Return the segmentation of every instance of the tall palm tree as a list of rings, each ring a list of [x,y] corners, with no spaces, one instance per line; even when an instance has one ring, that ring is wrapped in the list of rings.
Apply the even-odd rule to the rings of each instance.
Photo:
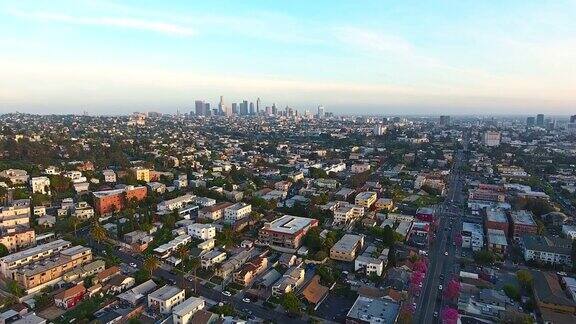
[[[74,236],[76,237],[77,232],[77,228],[80,223],[80,221],[78,217],[72,215],[69,219],[69,224],[73,227],[74,231]]]
[[[103,242],[107,237],[107,233],[106,231],[101,225],[98,221],[95,221],[90,232],[93,238],[99,243]]]
[[[160,261],[155,257],[154,256],[150,256],[144,261],[143,266],[145,270],[149,272],[149,276],[152,277],[153,271],[157,269],[160,265]]]
[[[181,260],[181,283],[183,289],[184,287],[184,269],[186,261],[189,259],[189,249],[184,245],[177,247],[176,253]]]

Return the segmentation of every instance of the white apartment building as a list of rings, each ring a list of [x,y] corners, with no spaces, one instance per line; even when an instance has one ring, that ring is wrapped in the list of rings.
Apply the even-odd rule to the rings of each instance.
[[[198,311],[205,307],[205,300],[201,298],[194,297],[190,297],[180,304],[172,308],[172,324],[187,324],[191,323],[192,316]]]
[[[206,224],[196,223],[194,224],[188,225],[187,228],[188,235],[198,239],[205,240],[211,239],[215,237],[216,235],[216,228],[215,226],[211,224]]]
[[[160,313],[165,314],[169,314],[175,306],[179,305],[184,301],[185,297],[185,292],[184,290],[174,286],[166,285],[153,292],[148,295],[148,306],[159,311]]]
[[[107,183],[115,183],[117,180],[116,173],[112,170],[107,169],[102,171],[104,177],[104,181]]]
[[[201,257],[201,264],[202,268],[206,269],[211,267],[217,264],[221,263],[225,260],[226,260],[227,255],[224,251],[218,250],[214,250],[206,254]]]
[[[68,171],[63,175],[68,178],[74,183],[78,183],[87,182],[87,178],[82,175],[82,172],[78,171]]]
[[[250,204],[242,203],[244,202],[240,202],[226,208],[224,212],[224,220],[229,223],[233,223],[240,219],[245,217],[251,213],[252,211],[252,207]]]
[[[168,200],[163,201],[157,204],[157,212],[160,214],[165,214],[175,210],[178,210],[194,202],[196,197],[190,194],[185,194],[185,195]]]
[[[50,195],[51,194],[50,185],[50,180],[49,178],[44,176],[39,176],[41,177],[33,177],[30,179],[30,183],[31,187],[33,193],[38,193],[46,195]]]

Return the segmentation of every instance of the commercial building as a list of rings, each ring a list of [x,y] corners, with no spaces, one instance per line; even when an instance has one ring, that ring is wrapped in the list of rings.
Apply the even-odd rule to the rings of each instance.
[[[364,237],[360,235],[346,234],[335,244],[334,244],[330,250],[330,258],[335,260],[351,262],[356,258],[356,254],[360,251],[364,243]]]
[[[133,199],[139,201],[145,199],[147,196],[147,186],[141,186],[137,187],[131,186],[125,187],[127,188],[93,192],[95,209],[96,213],[103,215],[123,210],[127,202]]]
[[[356,300],[346,315],[346,324],[361,324],[384,323],[396,323],[400,309],[400,305],[392,300],[388,299],[379,299],[366,297],[359,295]]]
[[[148,301],[148,306],[162,314],[169,314],[173,308],[183,302],[185,298],[185,291],[175,286],[166,285],[149,294],[147,299]]]
[[[364,192],[360,192],[355,198],[355,204],[363,207],[367,209],[368,209],[374,204],[377,199],[377,193],[375,192],[371,192],[368,191]]]
[[[234,204],[226,208],[225,207],[224,214],[225,214],[224,218],[225,222],[230,223],[234,223],[239,220],[249,215],[252,211],[252,205],[241,202],[238,203]]]
[[[462,248],[470,248],[474,251],[480,251],[484,245],[484,238],[482,225],[476,223],[462,222],[462,233],[461,231],[462,238]]]
[[[300,247],[302,239],[310,228],[318,226],[318,220],[309,218],[299,217],[289,215],[285,215],[271,222],[266,222],[259,233],[259,239],[260,243],[273,247],[278,247],[292,249],[297,249]]]
[[[172,312],[172,324],[187,324],[192,323],[192,318],[194,314],[205,307],[205,300],[201,298],[194,297],[190,297],[177,306],[173,307]]]
[[[520,210],[518,211],[513,211],[510,213],[511,219],[511,235],[515,241],[519,241],[522,236],[526,234],[536,234],[538,230],[537,225],[533,217],[532,212],[525,210]]]

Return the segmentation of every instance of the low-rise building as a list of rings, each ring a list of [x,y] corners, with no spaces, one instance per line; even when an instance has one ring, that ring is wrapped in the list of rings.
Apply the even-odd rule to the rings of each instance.
[[[292,267],[285,272],[282,278],[272,285],[272,294],[277,297],[281,296],[285,294],[296,290],[298,286],[302,284],[305,278],[305,270],[300,267]]]
[[[228,207],[233,205],[232,203],[228,202],[221,202],[223,203],[219,203],[205,207],[199,210],[198,217],[201,219],[218,220],[222,218],[224,214],[224,210]]]
[[[225,216],[224,215],[224,220],[229,223],[234,223],[239,220],[249,215],[252,211],[252,205],[248,204],[242,202],[241,202],[234,204],[226,208],[224,212]]]
[[[223,262],[225,259],[226,261],[226,256],[227,256],[225,252],[220,250],[213,250],[201,256],[201,264],[202,268],[207,269],[216,265]]]
[[[364,241],[364,237],[360,235],[346,234],[335,244],[334,244],[330,250],[330,258],[335,260],[351,262],[356,258],[356,254],[359,252],[363,245]]]
[[[211,224],[206,224],[196,223],[194,224],[188,225],[187,228],[188,235],[198,239],[205,240],[211,239],[215,237],[216,235],[216,228],[215,226]]]
[[[19,268],[37,261],[42,260],[59,253],[61,251],[71,247],[71,242],[60,239],[48,243],[40,245],[18,252],[0,258],[0,270],[3,277],[6,278],[14,279],[13,272]]]
[[[499,229],[487,229],[487,235],[488,249],[493,252],[502,255],[506,254],[507,249],[508,245],[506,235],[504,231]]]
[[[374,204],[377,199],[377,193],[375,192],[365,191],[367,192],[360,192],[355,198],[355,204],[363,207],[367,209],[368,209]]]
[[[185,291],[175,286],[166,285],[149,294],[147,299],[148,301],[148,306],[162,314],[170,314],[173,308],[183,302],[185,298]]]
[[[523,235],[520,241],[520,244],[525,261],[535,261],[541,263],[552,265],[571,265],[572,263],[571,255],[572,247],[572,240],[546,236],[528,235]]]
[[[265,257],[258,257],[243,265],[239,272],[234,273],[234,281],[239,284],[246,286],[250,285],[256,277],[266,269],[268,265],[268,259]]]
[[[172,212],[172,211],[181,209],[195,201],[196,196],[189,194],[185,194],[185,195],[171,199],[163,201],[157,204],[157,214],[166,214]]]
[[[357,219],[361,218],[365,213],[364,207],[357,205],[352,204],[345,202],[338,202],[338,207],[334,211],[334,224],[345,224]]]
[[[155,254],[162,259],[167,258],[178,249],[178,247],[186,245],[192,241],[191,236],[186,234],[180,235],[168,242],[157,247],[154,251]]]
[[[252,250],[244,250],[232,256],[224,262],[216,269],[215,274],[223,278],[227,278],[231,274],[238,269],[252,257]]]
[[[32,177],[30,180],[30,185],[33,193],[37,193],[46,195],[50,195],[51,194],[50,185],[50,180],[49,178],[45,176],[40,176],[42,177]]]
[[[512,211],[510,215],[511,215],[511,234],[514,240],[518,242],[523,235],[530,234],[536,234],[538,230],[537,225],[533,217],[532,212],[525,210],[520,210],[518,211]]]
[[[373,245],[369,245],[363,253],[363,254],[357,257],[355,261],[355,271],[361,271],[368,275],[373,273],[377,275],[377,276],[381,276],[386,265],[388,257],[388,249],[383,250],[379,257],[374,257],[374,254],[377,253],[377,248]]]
[[[356,163],[351,166],[351,172],[354,173],[362,173],[370,170],[370,164],[366,163]]]
[[[375,206],[377,210],[381,210],[392,211],[394,208],[393,200],[388,198],[380,198],[376,201]]]
[[[194,314],[205,307],[205,300],[201,298],[194,297],[190,297],[177,306],[173,307],[172,312],[172,324],[186,324],[193,323],[192,318]]]
[[[496,209],[492,208],[490,209],[486,209],[486,213],[485,224],[487,230],[491,229],[500,230],[504,231],[505,235],[507,236],[509,232],[509,226],[507,217],[505,211],[501,209]]]
[[[360,294],[346,315],[346,324],[360,324],[383,323],[396,323],[400,309],[400,304],[389,299],[379,299],[362,296]]]
[[[462,248],[470,248],[474,251],[480,251],[484,245],[484,237],[483,232],[482,225],[474,223],[464,222],[462,224],[462,233],[461,231],[462,239]]]
[[[56,306],[64,309],[68,309],[73,307],[77,305],[83,298],[86,290],[83,284],[79,284],[54,295],[54,302]]]
[[[0,244],[4,245],[8,250],[10,252],[14,252],[23,248],[31,246],[36,243],[35,237],[36,239],[35,230],[28,228],[16,228],[7,231],[3,230],[0,230]]]
[[[309,218],[299,217],[289,215],[285,215],[271,222],[266,222],[259,233],[259,243],[273,247],[278,247],[290,249],[297,249],[300,247],[302,239],[309,229],[318,225],[318,220]]]

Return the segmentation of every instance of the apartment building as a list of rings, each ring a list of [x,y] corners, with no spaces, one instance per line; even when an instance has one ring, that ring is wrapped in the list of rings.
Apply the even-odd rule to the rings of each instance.
[[[117,181],[117,177],[115,172],[112,170],[106,169],[108,170],[103,170],[102,173],[104,178],[104,182],[109,183],[114,183]]]
[[[225,216],[224,215],[224,220],[229,223],[233,223],[249,215],[252,211],[252,205],[241,202],[238,203],[234,204],[226,208],[224,212]]]
[[[489,228],[487,231],[487,246],[489,250],[497,254],[503,255],[506,254],[507,249],[508,245],[506,233],[502,230]]]
[[[152,308],[162,314],[170,314],[173,308],[183,302],[185,298],[185,291],[175,286],[166,285],[149,294],[147,299],[148,303],[148,307]]]
[[[513,211],[510,213],[511,219],[511,223],[510,227],[512,236],[515,241],[519,241],[523,235],[528,234],[537,234],[538,228],[533,216],[532,212],[525,210],[521,210],[517,211]]]
[[[244,250],[232,256],[224,262],[216,269],[215,274],[223,278],[227,278],[231,274],[238,269],[252,257],[252,250]]]
[[[232,203],[228,202],[221,202],[223,203],[219,203],[202,208],[199,212],[198,215],[199,218],[202,219],[218,220],[222,218],[224,214],[224,210],[229,207],[233,205]]]
[[[355,198],[355,204],[363,207],[367,209],[368,209],[376,202],[377,198],[377,193],[375,192],[366,191],[364,192],[360,192]]]
[[[58,253],[61,251],[71,247],[71,242],[60,239],[34,247],[0,258],[0,270],[3,277],[14,279],[13,273],[17,268],[45,259]]]
[[[78,267],[91,262],[92,258],[92,252],[90,248],[79,246],[75,246],[67,249],[63,250],[58,254],[49,258],[32,263],[16,269],[13,273],[14,280],[24,287],[29,293],[37,291],[48,285],[55,283],[62,278],[64,274]]]
[[[9,231],[0,230],[0,244],[4,245],[8,250],[10,252],[14,252],[23,248],[28,247],[36,243],[36,237],[34,229],[24,228],[17,228]]]
[[[28,171],[16,169],[8,169],[6,170],[0,171],[0,177],[4,178],[8,178],[12,184],[17,185],[25,184],[28,182],[29,176],[27,172]]]
[[[29,227],[30,215],[30,199],[20,199],[14,201],[7,206],[0,207],[0,229],[12,229],[20,226],[25,227]]]
[[[187,324],[192,323],[192,318],[194,314],[200,310],[205,308],[205,300],[201,298],[194,297],[190,297],[182,302],[182,303],[173,307],[172,312],[172,324]]]
[[[462,248],[470,248],[474,251],[480,251],[484,245],[484,238],[482,225],[474,223],[464,222],[462,224],[462,229],[461,233],[462,239]]]
[[[297,249],[301,246],[301,241],[310,228],[318,226],[318,220],[309,218],[299,217],[289,215],[285,215],[271,222],[266,222],[259,233],[259,239],[260,243],[273,247],[276,247],[292,249]]]
[[[137,181],[142,181],[147,183],[150,182],[150,170],[146,168],[142,167],[135,167],[130,169],[131,172],[135,177]]]
[[[571,255],[572,245],[572,240],[548,236],[531,235],[527,234],[522,236],[520,240],[520,244],[525,261],[534,261],[545,264],[552,265],[572,265]]]
[[[107,214],[123,210],[125,207],[127,202],[133,199],[139,201],[145,199],[147,196],[147,186],[141,186],[137,187],[131,186],[126,186],[126,188],[94,192],[93,191],[95,210],[99,215]]]
[[[215,226],[211,224],[206,224],[196,223],[194,224],[188,225],[187,228],[188,235],[198,239],[205,240],[211,239],[215,237],[216,235],[216,228]]]
[[[352,204],[345,202],[338,202],[338,207],[334,211],[334,224],[345,224],[357,219],[361,218],[364,214],[364,207],[357,205]]]
[[[166,214],[172,212],[170,211],[178,210],[183,208],[187,205],[192,204],[195,200],[196,196],[191,194],[185,194],[185,195],[171,199],[163,201],[157,204],[157,214]]]
[[[178,247],[186,245],[192,241],[191,236],[186,234],[178,236],[172,240],[168,242],[157,247],[154,252],[159,258],[163,259],[167,258],[178,249]]]
[[[250,285],[257,276],[263,272],[267,268],[268,264],[268,259],[265,257],[258,257],[243,265],[240,271],[236,272],[233,277],[234,281],[239,284],[246,286]]]
[[[348,262],[352,261],[356,258],[356,254],[360,251],[364,243],[364,236],[360,235],[346,234],[330,249],[330,258],[335,260]]]
[[[373,245],[369,245],[366,249],[363,254],[357,257],[354,262],[354,267],[355,271],[361,271],[368,275],[373,273],[381,277],[384,267],[386,266],[389,249],[384,249],[378,258],[373,256],[377,252],[377,248]]]
[[[370,170],[370,164],[366,163],[356,163],[351,166],[351,172],[356,174],[365,172]]]
[[[32,177],[30,180],[30,184],[32,192],[42,194],[49,195],[51,194],[50,185],[50,180],[49,178],[45,176],[40,176],[42,177]]]
[[[282,277],[282,278],[272,285],[272,296],[279,297],[287,293],[294,291],[304,282],[305,276],[305,270],[300,267],[292,267],[286,271]]]
[[[214,266],[215,265],[221,263],[225,260],[227,255],[224,251],[217,250],[213,250],[201,256],[201,264],[202,268],[207,269]]]
[[[507,217],[505,211],[501,209],[486,209],[486,213],[485,224],[487,230],[489,229],[502,230],[507,236],[509,232],[509,225]]]
[[[377,210],[381,210],[392,211],[394,208],[393,200],[388,198],[380,198],[376,201],[375,206]]]

